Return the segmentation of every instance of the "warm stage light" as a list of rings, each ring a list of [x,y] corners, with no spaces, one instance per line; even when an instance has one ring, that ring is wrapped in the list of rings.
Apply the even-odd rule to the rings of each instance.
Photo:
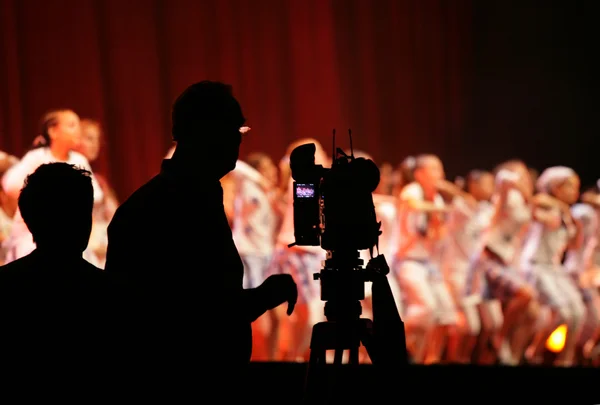
[[[564,324],[557,327],[552,333],[549,337],[546,342],[546,347],[550,352],[558,353],[562,351],[564,347],[567,331],[567,326]]]

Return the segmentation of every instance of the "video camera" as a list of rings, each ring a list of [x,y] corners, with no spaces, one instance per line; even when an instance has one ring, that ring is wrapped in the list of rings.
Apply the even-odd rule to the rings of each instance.
[[[352,318],[360,316],[362,310],[358,301],[364,299],[364,281],[373,281],[373,271],[386,275],[390,270],[382,255],[370,260],[365,270],[358,250],[370,249],[371,255],[381,233],[381,223],[377,221],[375,208],[372,194],[378,186],[380,179],[379,169],[371,159],[355,158],[351,146],[350,155],[335,146],[335,129],[334,132],[334,155],[331,169],[315,164],[316,145],[311,143],[299,146],[290,154],[290,166],[293,180],[294,228],[295,242],[289,246],[319,246],[328,252],[323,270],[313,275],[315,280],[321,280],[321,301],[327,301],[325,312],[328,319]],[[349,131],[351,145],[351,131]]]
[[[386,371],[390,366],[407,365],[407,358],[404,328],[387,277],[389,269],[383,254],[373,257],[373,248],[378,246],[378,239],[381,232],[381,223],[377,221],[375,207],[372,194],[380,182],[380,172],[373,160],[354,157],[351,133],[349,129],[350,155],[335,147],[335,129],[333,135],[333,161],[330,169],[315,163],[316,144],[299,145],[290,155],[290,166],[293,180],[294,228],[295,242],[289,246],[318,246],[327,251],[327,257],[320,272],[314,274],[314,279],[320,281],[321,291],[321,300],[326,302],[324,310],[327,321],[314,324],[311,340],[311,355],[307,377],[307,392],[309,398],[316,381],[321,381],[320,374],[311,371],[310,365],[316,366],[325,362],[325,351],[335,349],[335,364],[341,364],[343,351],[348,348],[350,364],[358,364],[358,350],[361,344],[365,347],[373,364],[381,364]],[[360,301],[365,298],[365,284],[368,280],[372,282],[372,300],[373,320],[362,318],[362,307]],[[369,249],[371,258],[365,268],[359,250]]]
[[[370,249],[377,244],[381,226],[377,221],[372,194],[379,184],[380,174],[377,165],[371,160],[363,158],[355,158],[351,152],[350,156],[338,148],[330,169],[315,164],[316,145],[311,143],[299,146],[290,154],[290,166],[293,180],[294,216],[294,225],[295,245],[306,246],[320,246],[327,251]]]

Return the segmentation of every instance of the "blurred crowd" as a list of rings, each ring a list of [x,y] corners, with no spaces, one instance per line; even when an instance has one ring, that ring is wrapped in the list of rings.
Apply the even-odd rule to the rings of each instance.
[[[577,172],[561,165],[538,171],[515,159],[494,167],[477,169],[451,181],[446,179],[443,163],[436,155],[409,156],[396,163],[378,162],[381,180],[372,197],[382,229],[378,249],[386,257],[392,271],[388,277],[400,313],[405,323],[408,349],[414,363],[541,364],[549,337],[561,326],[566,332],[555,365],[595,364],[600,352],[600,252],[599,239],[600,192],[597,187],[582,190]],[[236,169],[222,179],[225,210],[245,269],[244,286],[249,289],[258,285],[270,274],[291,272],[299,287],[297,310],[289,318],[275,308],[253,323],[254,361],[307,361],[313,324],[325,320],[318,282],[312,276],[320,270],[326,254],[319,246],[287,246],[294,242],[292,183],[288,159],[292,150],[301,144],[316,144],[315,162],[329,168],[332,159],[315,139],[301,139],[290,144],[284,156],[277,160],[262,152],[252,153],[237,162]],[[95,202],[93,228],[85,259],[103,269],[107,244],[107,227],[119,203],[107,179],[92,169],[102,149],[103,130],[97,121],[81,118],[71,110],[54,110],[42,117],[40,135],[33,140],[31,149],[21,158],[0,151],[0,264],[6,264],[30,253],[36,246],[16,206],[25,177],[45,162],[69,162],[93,172]],[[370,288],[367,282],[362,316],[372,316]],[[371,158],[366,152],[354,151],[354,156]],[[360,253],[365,262],[370,259],[368,250]],[[369,362],[368,357],[363,354],[360,361]]]

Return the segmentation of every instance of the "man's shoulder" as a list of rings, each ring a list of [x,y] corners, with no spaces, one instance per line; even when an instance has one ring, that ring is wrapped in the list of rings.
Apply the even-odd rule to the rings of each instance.
[[[32,267],[34,260],[32,255],[30,254],[2,266],[0,266],[0,278],[5,279],[11,277],[16,274],[19,275],[24,274],[23,272]]]
[[[104,277],[104,271],[100,268],[91,263],[85,259],[82,258],[81,267],[83,271],[85,271],[90,274],[100,277]]]
[[[145,217],[148,211],[153,210],[156,206],[161,205],[166,198],[166,185],[164,179],[161,178],[161,174],[156,176],[136,190],[118,207],[112,220],[111,225],[117,222],[128,218],[132,219],[136,217]]]
[[[132,193],[126,201],[121,205],[125,206],[142,203],[146,204],[148,198],[155,198],[158,196],[163,196],[165,191],[168,186],[167,182],[163,174],[157,174],[151,179]]]
[[[101,289],[105,289],[112,286],[113,283],[111,282],[110,275],[100,268],[96,266],[84,259],[83,258],[79,269],[82,273],[82,274],[88,285],[91,285]]]

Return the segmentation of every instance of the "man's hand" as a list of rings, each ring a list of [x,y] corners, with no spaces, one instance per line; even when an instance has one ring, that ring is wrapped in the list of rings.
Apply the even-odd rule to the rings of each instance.
[[[288,316],[292,314],[296,303],[298,294],[296,283],[290,274],[278,274],[269,276],[258,288],[260,292],[260,297],[269,310],[274,308],[286,302],[288,303],[287,312]]]

